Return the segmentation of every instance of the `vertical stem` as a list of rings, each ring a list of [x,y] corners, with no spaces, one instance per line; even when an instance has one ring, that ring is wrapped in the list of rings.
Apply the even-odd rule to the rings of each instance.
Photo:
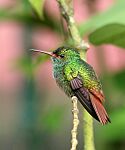
[[[83,127],[84,129],[83,133],[84,139],[84,150],[95,150],[94,141],[94,136],[93,123],[93,119],[85,109],[84,109],[83,113],[84,119],[84,123]]]

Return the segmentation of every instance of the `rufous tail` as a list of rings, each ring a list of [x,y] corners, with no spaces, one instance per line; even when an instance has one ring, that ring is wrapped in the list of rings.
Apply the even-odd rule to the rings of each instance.
[[[92,105],[97,115],[99,120],[102,124],[103,125],[108,124],[106,123],[111,122],[107,113],[103,105],[100,100],[96,97],[94,95],[90,94],[91,99],[90,97]]]

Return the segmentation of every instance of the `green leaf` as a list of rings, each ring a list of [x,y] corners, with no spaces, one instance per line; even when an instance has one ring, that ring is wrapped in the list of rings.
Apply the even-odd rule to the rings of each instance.
[[[123,24],[124,26],[125,22],[125,0],[117,0],[115,4],[105,12],[104,13],[100,13],[91,18],[85,23],[81,24],[79,28],[80,30],[81,35],[90,33],[96,30],[97,29],[102,27],[108,24]]]
[[[38,14],[40,17],[41,18],[43,19],[43,8],[45,0],[29,0],[29,2],[30,2],[32,6]]]
[[[110,24],[106,25],[96,30],[92,33],[90,34],[89,39],[90,42],[95,45],[108,44],[113,44],[123,48],[125,48],[125,25],[119,24]]]

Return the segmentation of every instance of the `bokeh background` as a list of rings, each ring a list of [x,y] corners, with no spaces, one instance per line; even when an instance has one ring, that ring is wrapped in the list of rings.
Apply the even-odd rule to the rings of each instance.
[[[49,51],[63,45],[64,41],[61,28],[60,16],[56,0],[46,0],[44,7],[44,19],[41,21],[27,0],[0,0],[0,150],[66,150],[70,149],[70,143],[72,123],[72,116],[71,111],[72,107],[70,99],[66,97],[64,93],[58,88],[52,77],[52,68],[51,61],[42,56],[33,54],[27,49],[34,48]],[[106,126],[101,126],[98,122],[94,120],[95,144],[97,150],[125,150],[125,50],[109,44],[96,47],[91,44],[87,54],[87,60],[95,69],[100,77],[106,98],[105,106],[111,118],[112,123]],[[99,0],[74,0],[74,4],[75,12],[74,16],[78,25],[79,25],[98,13],[107,11],[117,0],[107,0],[103,1]],[[79,103],[80,113],[80,120],[79,133],[78,137],[79,141],[78,150],[83,149],[83,129],[84,121],[82,111],[83,109]]]

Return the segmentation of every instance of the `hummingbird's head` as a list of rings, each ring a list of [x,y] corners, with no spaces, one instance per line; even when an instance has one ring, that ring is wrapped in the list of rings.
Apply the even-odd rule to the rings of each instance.
[[[63,46],[64,47],[60,47],[52,52],[55,57],[52,57],[53,62],[54,61],[58,61],[56,60],[63,62],[63,61],[66,62],[72,60],[76,58],[80,58],[80,55],[76,48],[67,47]]]
[[[80,55],[76,48],[67,47],[63,46],[64,47],[60,47],[52,52],[48,52],[40,50],[38,50],[30,49],[36,52],[38,52],[46,54],[50,56],[51,56],[53,62],[56,63],[69,62],[67,61],[78,59],[80,58]]]

